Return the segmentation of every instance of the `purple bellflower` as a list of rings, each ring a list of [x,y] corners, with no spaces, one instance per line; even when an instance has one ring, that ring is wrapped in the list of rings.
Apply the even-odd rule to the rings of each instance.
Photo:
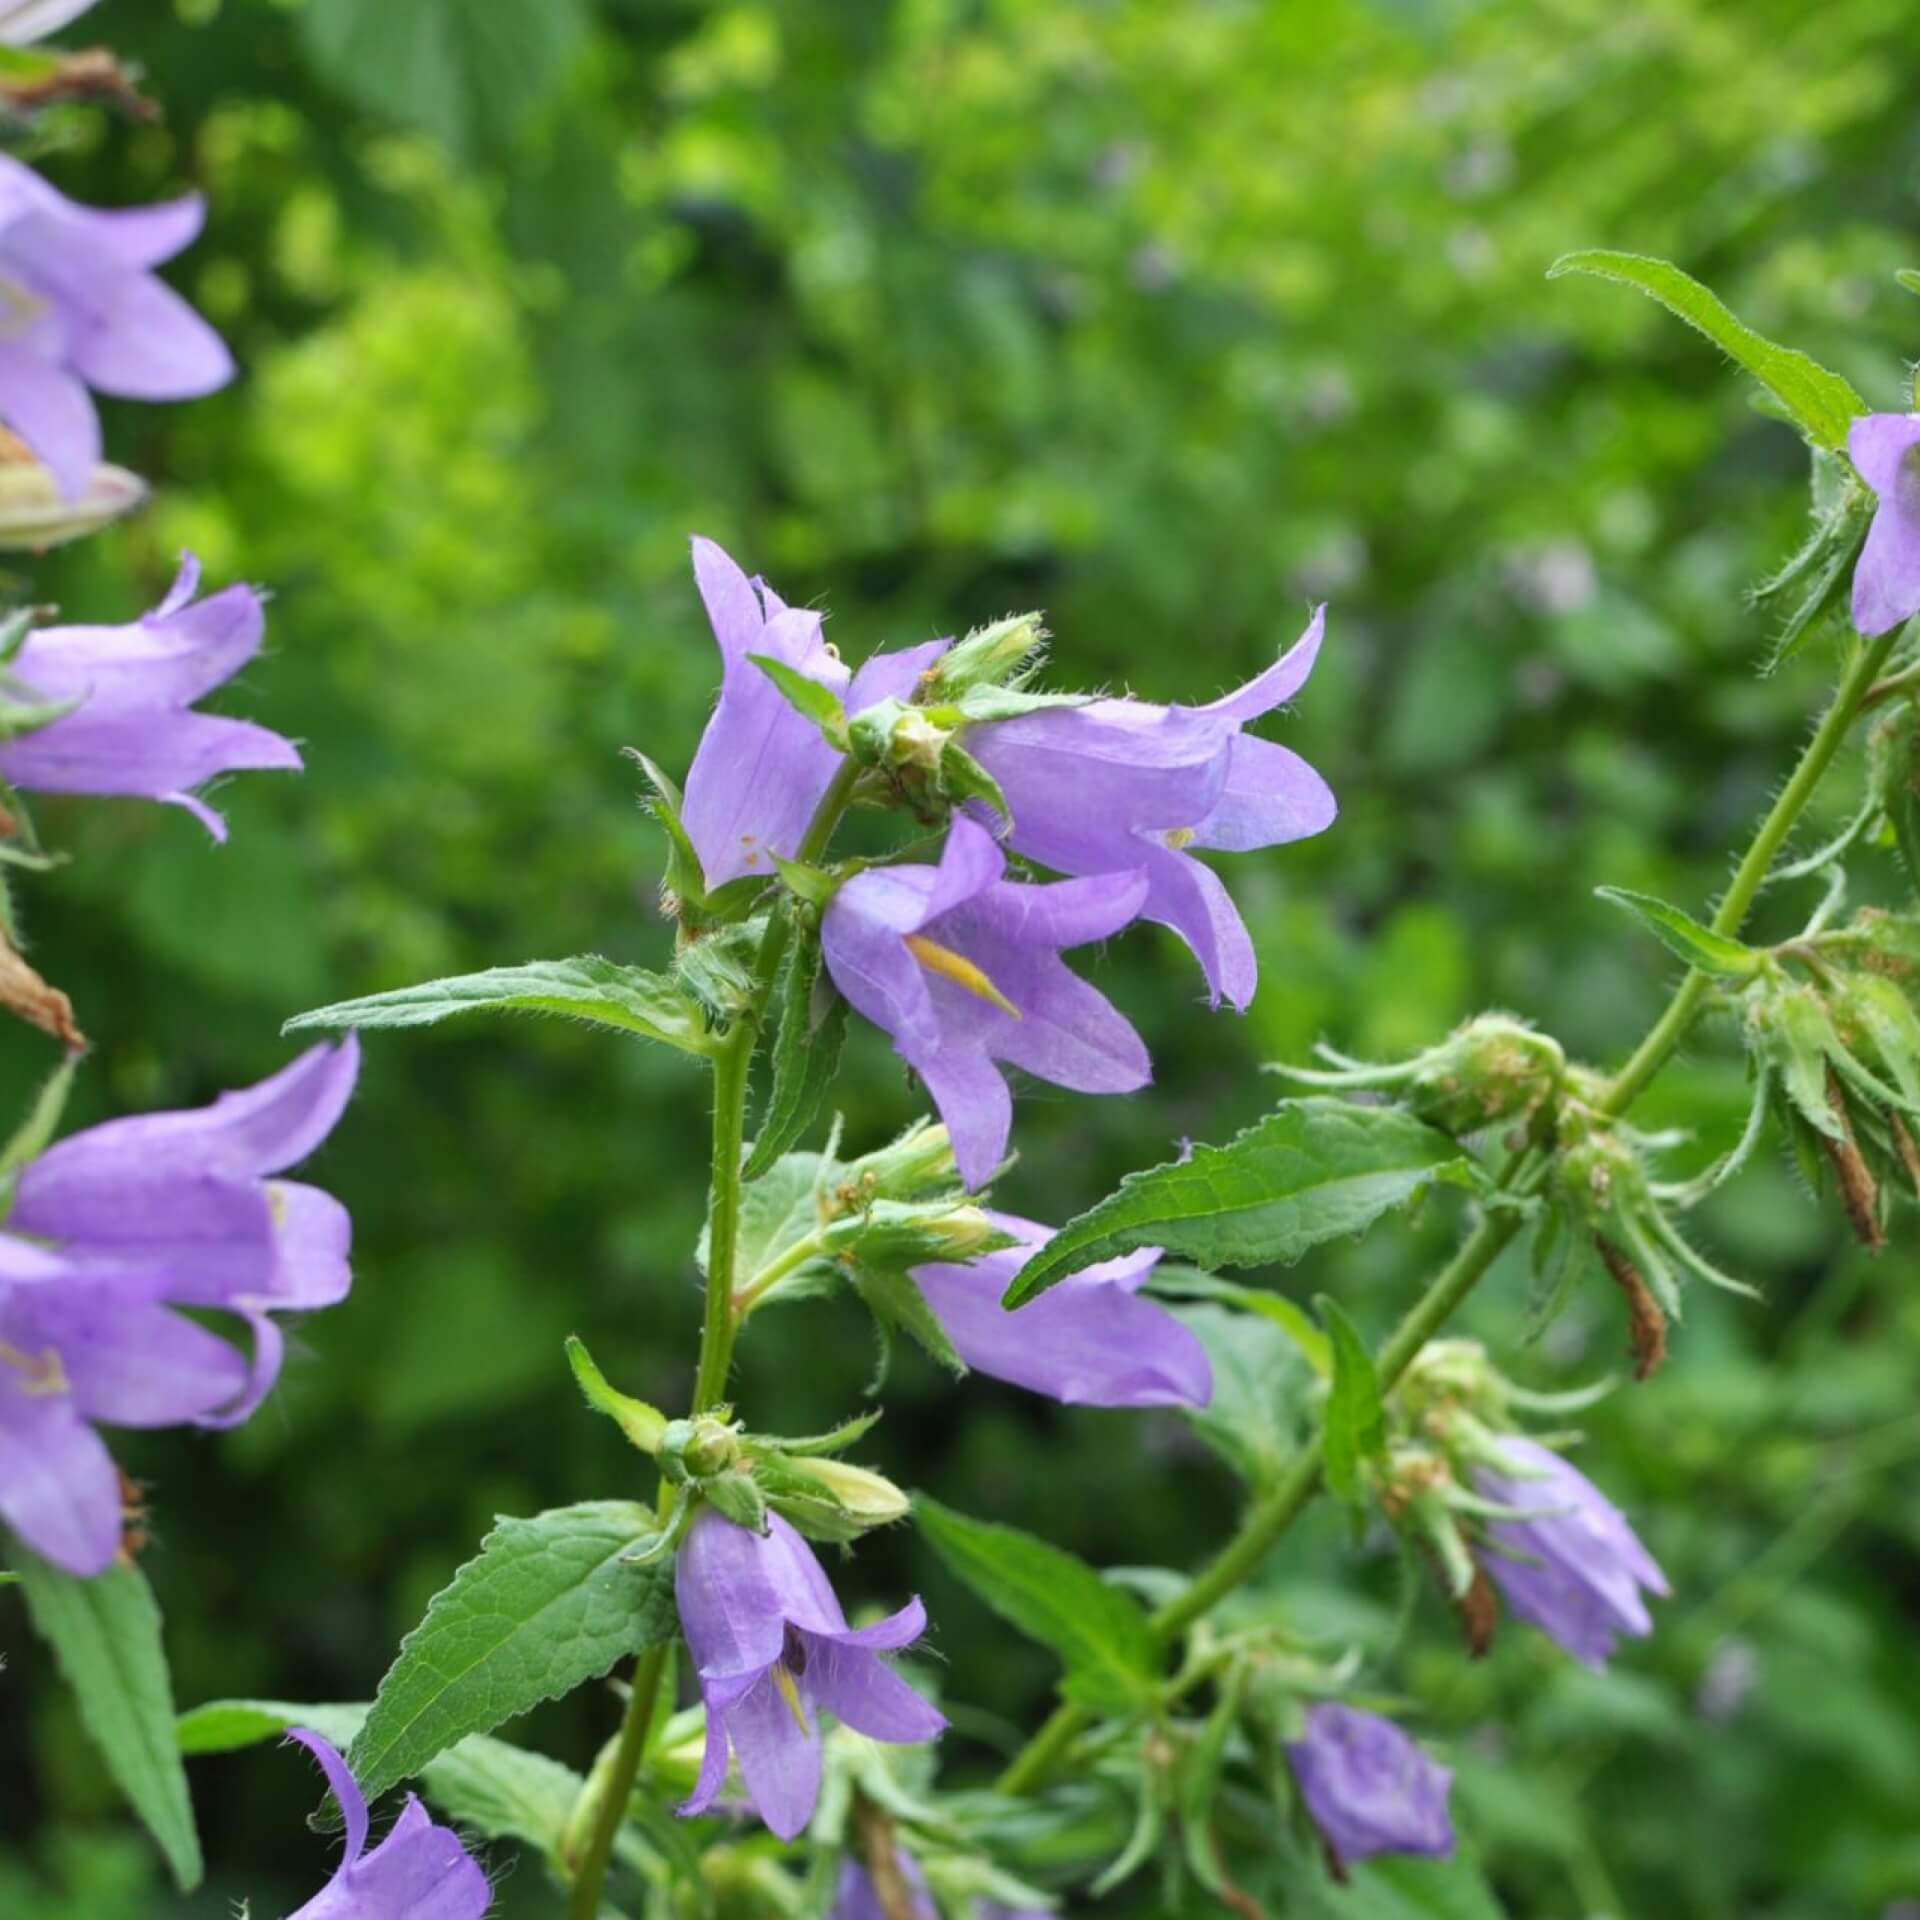
[[[687,1532],[676,1564],[676,1592],[681,1622],[694,1660],[707,1716],[706,1751],[695,1790],[679,1812],[702,1813],[722,1791],[731,1747],[749,1797],[769,1828],[785,1840],[795,1837],[811,1818],[821,1783],[821,1739],[814,1712],[824,1707],[847,1725],[877,1740],[905,1744],[927,1741],[943,1730],[946,1720],[880,1658],[917,1640],[926,1624],[918,1598],[871,1628],[851,1630],[823,1569],[804,1541],[782,1517],[769,1514],[767,1534],[758,1535],[703,1507]]]
[[[1450,1856],[1456,1843],[1447,1805],[1452,1773],[1432,1759],[1393,1722],[1380,1716],[1336,1703],[1317,1703],[1307,1710],[1303,1737],[1286,1748],[1294,1775],[1309,1814],[1341,1867],[1383,1853],[1406,1853],[1442,1857]]]
[[[1211,1363],[1199,1338],[1163,1307],[1137,1294],[1162,1255],[1150,1248],[1078,1271],[1014,1313],[1001,1308],[1001,1297],[1030,1256],[1054,1237],[1054,1230],[1024,1218],[989,1210],[992,1224],[1023,1242],[963,1264],[932,1264],[913,1269],[914,1278],[959,1354],[970,1368],[1070,1404],[1122,1407],[1209,1404],[1213,1388]]]
[[[68,497],[83,492],[101,456],[101,428],[89,391],[139,400],[178,400],[205,395],[225,385],[235,371],[228,351],[214,330],[151,270],[189,245],[203,225],[204,204],[197,194],[146,208],[101,211],[70,201],[19,160],[0,154],[0,417],[33,450]]]
[[[751,656],[770,656],[842,697],[850,711],[911,693],[918,676],[949,643],[939,640],[876,656],[852,675],[823,637],[820,613],[788,607],[761,579],[749,577],[716,543],[697,536],[692,542],[695,577],[723,659],[719,703],[703,735],[687,779],[682,818],[710,891],[741,877],[772,875],[771,854],[794,860],[811,820],[843,760],[813,723],[793,708]]]
[[[1494,1549],[1483,1563],[1514,1612],[1543,1630],[1576,1658],[1596,1669],[1605,1668],[1620,1634],[1644,1638],[1653,1628],[1641,1589],[1663,1596],[1671,1591],[1663,1573],[1620,1512],[1584,1475],[1553,1451],[1521,1436],[1502,1435],[1499,1450],[1516,1471],[1508,1475],[1483,1466],[1475,1474],[1476,1491],[1493,1502],[1529,1513],[1527,1519],[1492,1521],[1487,1530]]]
[[[0,44],[23,47],[58,31],[96,4],[98,0],[0,0]]]
[[[1330,826],[1338,809],[1328,785],[1299,755],[1245,732],[1246,725],[1292,697],[1309,677],[1325,630],[1322,607],[1298,642],[1273,666],[1238,690],[1204,707],[1161,706],[1126,698],[1101,699],[1080,707],[1051,708],[969,729],[965,746],[998,782],[1013,816],[1009,845],[1044,866],[1079,876],[1141,868],[1150,883],[1143,916],[1170,927],[1189,945],[1203,967],[1215,1005],[1223,997],[1244,1011],[1257,986],[1257,964],[1250,936],[1222,881],[1193,854],[1201,850],[1244,852],[1310,837]]]
[[[866,1866],[850,1857],[843,1858],[829,1920],[889,1920]],[[940,1912],[926,1890],[925,1876],[912,1856],[902,1851],[897,1855],[902,1875],[913,1895],[912,1912],[915,1920],[940,1920]],[[981,1898],[972,1903],[973,1920],[1051,1920],[1042,1909],[1013,1909],[997,1901]]]
[[[128,625],[48,627],[29,634],[8,669],[24,698],[46,703],[79,702],[71,711],[33,732],[0,743],[0,780],[32,791],[142,796],[189,809],[219,841],[227,836],[222,816],[187,790],[227,770],[266,768],[300,769],[301,757],[290,741],[249,721],[195,712],[192,702],[235,675],[259,650],[264,624],[262,600],[254,589],[238,583],[198,601],[199,565],[187,554],[171,591],[151,613]]]
[[[823,956],[837,988],[860,1013],[892,1036],[896,1050],[921,1077],[947,1125],[961,1175],[970,1189],[987,1182],[1004,1156],[1011,1127],[1011,1097],[998,1061],[1078,1092],[1122,1094],[1147,1084],[1151,1065],[1139,1035],[1105,997],[1066,968],[1059,951],[1109,937],[1140,913],[1148,882],[1138,869],[1043,885],[1006,882],[1004,857],[985,828],[956,815],[937,867],[911,864],[871,869],[848,880],[830,902],[822,922]]]
[[[1862,635],[1884,634],[1920,610],[1920,414],[1882,414],[1857,417],[1849,431],[1848,450],[1854,466],[1879,499],[1855,572],[1852,593],[1852,620]]]
[[[35,1551],[82,1578],[104,1572],[120,1547],[122,1495],[117,1470],[94,1426],[236,1425],[254,1411],[279,1375],[283,1341],[271,1314],[334,1305],[349,1291],[350,1221],[340,1203],[312,1186],[267,1178],[311,1153],[333,1128],[351,1093],[359,1062],[352,1037],[337,1047],[314,1047],[267,1081],[201,1109],[119,1119],[69,1136],[20,1170],[0,1239],[0,1515]],[[246,1322],[253,1336],[253,1360],[173,1308],[219,1309]]]
[[[310,1730],[295,1728],[287,1736],[308,1750],[321,1767],[345,1822],[346,1851],[329,1884],[296,1911],[289,1920],[479,1920],[491,1903],[491,1887],[485,1873],[451,1829],[434,1824],[418,1797],[410,1794],[397,1821],[378,1845],[367,1851],[369,1820],[367,1803],[340,1753],[326,1740]]]

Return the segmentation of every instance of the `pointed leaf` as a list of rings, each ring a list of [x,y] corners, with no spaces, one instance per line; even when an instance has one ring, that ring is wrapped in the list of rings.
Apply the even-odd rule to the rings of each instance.
[[[844,752],[848,744],[847,719],[842,701],[830,688],[774,656],[754,653],[746,657],[762,671],[793,709],[815,725],[829,743]]]
[[[283,1032],[344,1028],[375,1029],[431,1025],[459,1013],[523,1011],[556,1014],[640,1034],[698,1055],[711,1051],[707,1025],[697,1005],[671,982],[661,976],[589,955],[560,961],[545,961],[457,976],[345,1001],[299,1014],[284,1024]]]
[[[1325,1412],[1324,1439],[1325,1475],[1329,1487],[1338,1498],[1356,1503],[1364,1497],[1363,1463],[1386,1458],[1386,1422],[1379,1381],[1372,1355],[1347,1315],[1330,1296],[1321,1295],[1314,1302],[1333,1346],[1333,1377]]]
[[[1086,1266],[1144,1246],[1157,1246],[1206,1268],[1292,1262],[1316,1244],[1361,1232],[1383,1213],[1410,1200],[1436,1178],[1451,1176],[1469,1163],[1457,1143],[1399,1108],[1360,1106],[1318,1097],[1284,1102],[1278,1110],[1222,1147],[1197,1147],[1188,1158],[1128,1176],[1113,1194],[1073,1220],[1028,1262],[1004,1297],[1007,1307],[1017,1307]]]
[[[1195,1432],[1255,1488],[1269,1486],[1281,1476],[1300,1444],[1314,1374],[1287,1333],[1271,1322],[1215,1305],[1192,1305],[1178,1309],[1176,1316],[1202,1341],[1212,1366],[1213,1392],[1207,1406],[1181,1408]],[[1314,1329],[1314,1337],[1325,1346],[1325,1337]]]
[[[1550,279],[1573,273],[1589,274],[1638,288],[1710,339],[1769,390],[1816,446],[1844,450],[1851,421],[1869,409],[1849,382],[1796,349],[1784,348],[1747,327],[1710,291],[1679,268],[1657,258],[1607,250],[1584,250],[1563,255],[1547,272]]]
[[[60,1671],[75,1695],[81,1718],[114,1778],[161,1849],[182,1893],[198,1886],[204,1871],[185,1774],[175,1740],[171,1683],[161,1637],[161,1615],[143,1574],[133,1566],[117,1566],[92,1579],[79,1579],[19,1547],[16,1564],[32,1625],[54,1652]]]
[[[1750,979],[1765,965],[1764,955],[1734,939],[1717,934],[1675,907],[1655,897],[1618,887],[1604,886],[1596,889],[1597,896],[1633,914],[1649,931],[1690,967],[1722,978]]]

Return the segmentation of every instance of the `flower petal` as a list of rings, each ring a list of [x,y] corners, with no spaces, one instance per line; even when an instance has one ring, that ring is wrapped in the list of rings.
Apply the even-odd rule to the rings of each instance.
[[[35,791],[160,798],[230,771],[266,769],[299,770],[303,764],[298,749],[283,737],[250,722],[188,710],[96,713],[86,706],[38,731],[0,745],[0,775],[15,785]]]
[[[70,1386],[73,1408],[82,1418],[127,1427],[161,1427],[189,1422],[233,1400],[246,1384],[249,1369],[243,1356],[220,1337],[164,1306],[119,1297],[111,1287],[24,1290],[11,1304],[4,1319],[8,1343],[29,1353],[52,1349]]]
[[[706,1811],[724,1786],[728,1769],[730,1747],[723,1713],[713,1699],[708,1698],[706,1708],[705,1741],[701,1768],[693,1791],[675,1810],[682,1817],[691,1817]]]
[[[896,868],[859,874],[845,883],[828,906],[822,920],[822,952],[828,970],[839,991],[864,1017],[896,1039],[929,1049],[939,1044],[939,1032],[930,997],[928,977],[905,944],[904,933],[921,924],[921,889],[907,883],[909,873],[927,874],[927,869]],[[904,916],[912,923],[905,930],[895,924]]]
[[[1195,710],[1201,714],[1245,723],[1262,715],[1291,698],[1305,684],[1315,663],[1324,637],[1326,609],[1324,604],[1316,608],[1306,629],[1292,647],[1269,668],[1236,691]]]
[[[479,1920],[491,1902],[492,1890],[486,1875],[452,1830],[434,1824],[417,1797],[410,1796],[400,1816],[383,1841],[346,1874],[355,1913],[369,1920]]]
[[[810,1714],[803,1725],[770,1671],[726,1711],[727,1729],[748,1795],[768,1827],[783,1840],[792,1840],[807,1826],[817,1802],[821,1779],[821,1735]]]
[[[865,1648],[822,1637],[808,1635],[808,1663],[802,1686],[807,1695],[849,1726],[871,1738],[897,1744],[917,1744],[937,1737],[946,1728],[947,1720],[877,1654]]]
[[[345,1300],[351,1288],[350,1253],[353,1227],[347,1209],[334,1197],[303,1182],[269,1181],[266,1194],[273,1217],[278,1258],[272,1284],[262,1301],[278,1309],[317,1309]]]
[[[1126,1018],[1103,994],[1050,954],[1031,963],[1024,979],[1005,966],[1000,972],[1018,981],[1010,990],[1024,1017],[1015,1022],[984,1008],[992,1025],[986,1041],[994,1056],[1063,1088],[1086,1093],[1117,1094],[1138,1090],[1151,1082],[1151,1060],[1143,1040]]]
[[[51,473],[62,496],[72,500],[82,495],[103,450],[98,415],[83,383],[68,371],[24,344],[0,341],[0,418],[23,440]]]
[[[951,645],[951,638],[941,638],[901,649],[873,654],[854,675],[845,698],[848,713],[855,713],[890,698],[908,702],[918,688],[920,678]]]
[[[0,1515],[35,1552],[78,1577],[89,1578],[107,1570],[119,1549],[122,1525],[120,1481],[105,1444],[80,1417],[68,1394],[28,1394],[13,1369],[0,1367]]]
[[[1258,983],[1258,965],[1249,933],[1224,883],[1204,863],[1183,852],[1151,847],[1146,850],[1150,889],[1143,915],[1177,932],[1200,961],[1215,1005],[1223,997],[1242,1012],[1251,1001]]]
[[[1302,757],[1275,743],[1244,735],[1235,740],[1230,752],[1227,778],[1216,808],[1199,826],[1194,844],[1214,850],[1240,852],[1286,844],[1320,833],[1331,826],[1337,814],[1337,802],[1326,782]]]
[[[921,1077],[949,1131],[958,1169],[967,1188],[976,1189],[990,1180],[1004,1158],[1011,1130],[1012,1097],[1003,1077],[980,1046],[950,1044],[926,1051],[898,1048]],[[1007,1024],[1005,1016],[974,1001],[982,1017]]]
[[[367,1802],[341,1754],[327,1739],[310,1729],[295,1727],[287,1729],[286,1739],[305,1748],[321,1767],[329,1789],[340,1809],[345,1825],[346,1850],[341,1865],[341,1872],[349,1870],[359,1861],[364,1850],[369,1822]]]
[[[1069,949],[1109,938],[1129,924],[1144,906],[1150,886],[1146,869],[1139,867],[1048,884],[1000,883],[982,888],[971,910],[995,938],[1029,946]],[[964,824],[976,833],[983,831],[966,820],[955,820],[956,833]]]
[[[809,1633],[809,1639],[829,1639],[843,1647],[895,1652],[918,1639],[926,1630],[926,1615],[923,1602],[916,1596],[904,1606],[882,1620],[862,1629],[840,1628],[831,1632],[817,1631]]]
[[[683,1628],[698,1671],[705,1679],[722,1679],[766,1670],[781,1658],[789,1609],[797,1601],[805,1608],[813,1597],[804,1583],[796,1589],[791,1556],[769,1546],[769,1540],[729,1521],[709,1506],[695,1515],[676,1559],[676,1594]]]

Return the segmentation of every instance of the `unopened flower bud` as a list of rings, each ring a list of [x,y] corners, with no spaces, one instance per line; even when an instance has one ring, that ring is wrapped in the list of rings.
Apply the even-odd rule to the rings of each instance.
[[[713,1478],[734,1468],[742,1455],[736,1426],[709,1414],[667,1422],[659,1451],[664,1474],[675,1483]]]
[[[836,1458],[811,1458],[788,1463],[799,1473],[820,1483],[848,1518],[858,1523],[862,1529],[892,1524],[906,1517],[910,1510],[910,1499],[900,1488],[881,1474]]]
[[[868,1196],[910,1200],[956,1187],[959,1177],[949,1134],[945,1125],[923,1119],[914,1123],[891,1143],[850,1163],[846,1170],[850,1179],[862,1184]]]
[[[936,725],[923,711],[891,697],[857,713],[848,721],[848,751],[859,764],[892,773],[931,779],[937,776],[942,754],[951,732]]]
[[[71,499],[62,495],[50,471],[40,463],[10,459],[0,444],[0,549],[40,552],[97,531],[140,506],[148,494],[146,483],[124,468],[104,463],[96,464],[81,491]]]
[[[954,699],[977,686],[1010,684],[1028,675],[1037,666],[1047,635],[1037,612],[1014,615],[973,631],[949,650],[929,672],[928,683],[935,699]]]

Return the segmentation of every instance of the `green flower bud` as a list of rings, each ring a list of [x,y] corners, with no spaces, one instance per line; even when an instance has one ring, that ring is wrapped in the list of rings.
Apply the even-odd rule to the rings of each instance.
[[[895,699],[886,699],[853,715],[848,724],[848,752],[858,764],[895,774],[930,781],[937,778],[944,749],[952,732],[935,724],[925,712]]]
[[[928,674],[928,685],[934,699],[954,699],[978,686],[1014,684],[1036,670],[1048,634],[1037,613],[1022,613],[974,630],[947,652]]]
[[[4,442],[12,436],[0,436],[0,550],[42,551],[97,531],[140,505],[147,498],[147,485],[137,476],[115,465],[97,464],[82,495],[71,500],[63,497],[45,466],[8,459]]]
[[[910,1499],[897,1485],[876,1472],[832,1457],[787,1462],[800,1476],[819,1483],[843,1513],[863,1529],[891,1524],[905,1518],[910,1510]]]

